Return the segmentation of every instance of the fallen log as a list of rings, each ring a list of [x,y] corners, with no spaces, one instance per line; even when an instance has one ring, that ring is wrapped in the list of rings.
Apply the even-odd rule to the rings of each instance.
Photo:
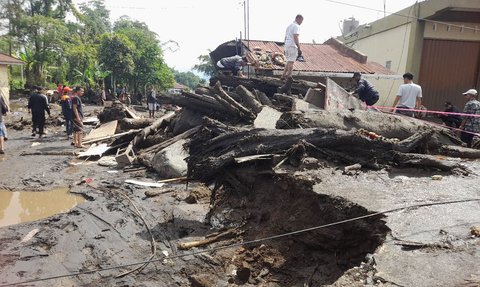
[[[141,118],[137,119],[126,118],[119,120],[119,123],[120,129],[125,131],[135,129],[143,129],[151,125],[155,120],[150,118]]]
[[[140,145],[149,135],[155,134],[157,130],[161,127],[164,122],[174,117],[176,113],[172,112],[171,112],[167,114],[158,119],[153,123],[149,126],[145,128],[135,137],[131,143],[132,147],[136,147]]]
[[[256,99],[255,95],[243,86],[241,85],[236,88],[236,90],[237,94],[241,97],[244,105],[256,114],[260,112],[262,108],[262,104]]]
[[[235,164],[235,159],[237,158],[262,154],[283,154],[296,144],[304,142],[306,147],[313,146],[319,151],[329,155],[336,153],[344,155],[343,158],[353,163],[359,163],[366,167],[378,167],[378,162],[404,164],[435,168],[445,170],[462,169],[462,165],[443,163],[432,156],[426,155],[422,157],[404,153],[399,151],[411,151],[423,144],[431,133],[422,131],[403,141],[394,140],[382,137],[371,138],[362,130],[352,130],[348,131],[318,128],[283,130],[274,130],[256,129],[222,134],[213,138],[208,138],[209,128],[207,127],[193,138],[189,145],[190,156],[188,160],[188,172],[191,178],[208,181],[224,171],[230,166]],[[297,153],[303,154],[304,148]],[[442,150],[431,150],[436,153]]]
[[[444,171],[452,171],[457,172],[463,174],[470,174],[471,172],[468,168],[462,165],[457,161],[452,161],[442,160],[437,157],[432,155],[405,153],[394,152],[393,157],[396,162],[401,166],[406,166],[424,168],[431,168],[438,169]]]
[[[206,236],[204,239],[195,241],[187,242],[183,242],[178,244],[178,248],[183,250],[187,250],[195,247],[199,247],[207,245],[218,241],[222,239],[226,239],[238,236],[241,233],[236,229],[232,229],[221,233],[219,233],[215,235]]]
[[[263,105],[269,106],[273,106],[273,104],[270,99],[269,99],[265,93],[255,89],[254,92],[255,95],[259,102]]]
[[[182,107],[185,107],[204,115],[224,120],[232,117],[224,107],[214,98],[209,96],[203,95],[197,95],[192,93],[184,92],[180,95],[163,95],[157,98],[160,104],[171,104]]]
[[[282,86],[284,82],[278,78],[266,77],[259,78],[257,77],[243,78],[220,75],[211,78],[210,83],[213,84],[218,80],[224,85],[229,86],[236,88],[237,86],[241,85],[245,87],[250,90],[257,89],[265,93],[268,97],[272,97],[277,92],[278,88]],[[291,90],[293,94],[305,96],[309,88],[322,88],[322,84],[318,83],[300,80],[295,80],[292,84]]]
[[[455,135],[444,128],[432,125],[427,122],[413,118],[394,114],[369,111],[353,110],[355,111],[343,110],[328,111],[324,110],[310,110],[302,114],[296,113],[286,114],[282,119],[287,122],[289,126],[295,127],[299,126],[306,127],[331,128],[345,130],[350,130],[362,128],[388,138],[396,138],[403,140],[411,136],[420,131],[435,131],[430,142],[438,141],[438,144],[457,144],[458,140]]]
[[[218,93],[215,95],[217,95],[227,102],[231,107],[233,107],[239,111],[240,111],[242,118],[246,120],[250,120],[250,121],[255,119],[255,115],[248,109],[236,101],[227,94],[223,89],[220,82],[217,82],[214,87],[215,92]]]

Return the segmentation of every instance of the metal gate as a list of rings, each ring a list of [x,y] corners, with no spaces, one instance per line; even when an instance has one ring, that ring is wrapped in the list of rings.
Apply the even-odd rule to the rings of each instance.
[[[480,42],[456,41],[425,39],[423,45],[422,58],[419,78],[418,82],[422,87],[423,95],[422,102],[428,109],[443,110],[445,101],[450,101],[462,111],[465,102],[462,93],[471,88],[479,88],[480,64]]]

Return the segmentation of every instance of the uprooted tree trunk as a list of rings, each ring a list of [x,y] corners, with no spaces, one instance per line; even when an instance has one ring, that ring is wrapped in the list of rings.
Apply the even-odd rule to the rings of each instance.
[[[134,129],[142,129],[147,127],[151,125],[156,120],[149,118],[144,118],[136,119],[124,118],[120,120],[119,119],[119,124],[120,128],[122,131],[126,131]]]
[[[294,145],[300,142],[305,142],[319,150],[326,149],[334,151],[341,154],[345,154],[352,159],[359,161],[371,162],[372,160],[398,164],[407,163],[411,165],[418,163],[424,167],[448,169],[433,157],[421,162],[410,158],[409,152],[431,140],[432,132],[421,132],[401,142],[380,137],[371,140],[363,131],[351,131],[317,128],[286,130],[272,130],[258,129],[226,133],[211,138],[211,127],[207,126],[193,138],[189,145],[190,155],[188,161],[189,173],[192,178],[203,180],[210,180],[227,167],[234,164],[236,158],[262,154],[284,154]],[[455,168],[468,172],[463,166],[457,164],[450,166],[450,170]],[[221,129],[221,127],[213,127],[213,129]],[[397,157],[391,156],[393,151]],[[210,124],[215,126],[215,122]]]
[[[219,75],[211,79],[211,83],[215,84],[218,79],[222,84],[236,88],[237,86],[241,85],[245,87],[250,90],[256,89],[264,92],[267,96],[272,97],[284,83],[283,81],[277,78],[264,77],[260,78],[246,78],[234,77],[222,75]],[[293,82],[291,89],[292,93],[298,95],[305,96],[309,88],[322,88],[322,84],[302,80],[298,80]]]
[[[306,127],[331,128],[343,130],[364,129],[385,137],[392,138],[405,139],[420,131],[434,131],[433,137],[437,139],[439,144],[453,144],[457,145],[462,144],[460,140],[455,134],[448,130],[440,127],[434,126],[424,121],[409,117],[386,113],[356,110],[352,111],[346,110],[335,110],[331,111],[323,110],[312,110],[304,113],[299,112],[285,113],[282,117],[282,122],[285,123],[285,128],[294,127]]]

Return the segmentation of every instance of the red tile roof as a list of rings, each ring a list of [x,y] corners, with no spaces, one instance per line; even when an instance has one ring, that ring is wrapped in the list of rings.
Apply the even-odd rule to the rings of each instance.
[[[307,44],[301,43],[302,54],[307,62],[300,62],[296,61],[294,64],[294,70],[297,71],[313,72],[336,73],[349,73],[358,72],[370,74],[384,74],[389,75],[395,73],[377,63],[372,62],[362,63],[336,49],[333,45],[323,44]],[[255,49],[261,49],[263,53],[264,51],[284,53],[283,43],[279,43],[268,41],[243,40],[243,44],[251,51]],[[283,70],[284,66],[273,65],[273,70]]]
[[[9,64],[16,65],[23,65],[24,63],[24,62],[18,59],[2,53],[0,53],[0,64],[4,64],[11,65]]]

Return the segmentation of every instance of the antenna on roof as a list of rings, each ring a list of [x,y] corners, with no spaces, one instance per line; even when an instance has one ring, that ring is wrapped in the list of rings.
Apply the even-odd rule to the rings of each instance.
[[[386,0],[382,1],[384,2],[384,17],[386,17]]]

